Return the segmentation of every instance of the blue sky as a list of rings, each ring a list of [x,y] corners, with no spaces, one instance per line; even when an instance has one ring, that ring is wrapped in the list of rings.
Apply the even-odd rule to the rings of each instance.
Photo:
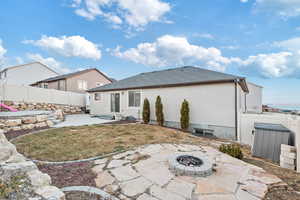
[[[90,67],[96,67],[113,78],[120,79],[142,72],[157,70],[186,65],[192,65],[244,76],[249,80],[264,87],[264,103],[275,103],[300,104],[300,94],[299,90],[300,78],[300,1],[294,0],[166,0],[50,0],[46,1],[30,0],[2,0],[0,10],[0,65],[4,67],[29,62],[36,60],[44,63],[61,73],[65,73]]]

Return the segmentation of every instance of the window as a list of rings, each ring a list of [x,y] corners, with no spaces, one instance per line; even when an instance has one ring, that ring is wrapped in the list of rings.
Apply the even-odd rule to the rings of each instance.
[[[141,93],[138,91],[129,91],[128,94],[128,99],[129,97],[128,103],[129,101],[129,107],[140,107]]]
[[[87,90],[87,81],[83,80],[78,80],[78,89],[81,90]]]
[[[96,101],[100,101],[101,99],[101,93],[95,93],[94,96],[94,100]]]
[[[65,92],[66,88],[65,80],[59,80],[58,83],[58,90],[64,90]]]
[[[48,83],[44,83],[44,88],[48,88]]]

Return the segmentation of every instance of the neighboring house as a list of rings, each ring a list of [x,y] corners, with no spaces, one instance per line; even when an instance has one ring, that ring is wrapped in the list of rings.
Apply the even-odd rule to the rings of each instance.
[[[92,69],[88,69],[71,73],[66,74],[49,78],[44,80],[41,80],[31,85],[32,86],[51,89],[55,89],[59,90],[76,92],[83,93],[87,91],[88,89],[97,87],[105,85],[109,83],[112,83],[111,79],[109,78],[97,69],[95,68],[90,68]]]
[[[140,74],[100,87],[88,90],[93,98],[91,100],[91,114],[103,115],[107,115],[111,114],[125,116],[133,116],[141,120],[142,114],[143,102],[146,97],[150,103],[151,119],[153,123],[156,119],[155,112],[155,102],[158,95],[160,95],[162,100],[165,123],[166,126],[175,127],[180,127],[180,108],[184,98],[189,102],[190,110],[190,124],[191,130],[196,130],[193,128],[200,128],[196,131],[207,131],[218,137],[232,139],[236,139],[239,131],[240,115],[249,109],[253,112],[262,113],[261,94],[261,87],[246,82],[245,78],[222,73],[194,67],[182,67]]]
[[[59,75],[59,74],[47,66],[39,62],[35,62],[31,63],[25,64],[9,67],[4,69],[0,71],[0,81],[7,84],[14,85],[29,85],[36,82],[37,81],[51,77]]]

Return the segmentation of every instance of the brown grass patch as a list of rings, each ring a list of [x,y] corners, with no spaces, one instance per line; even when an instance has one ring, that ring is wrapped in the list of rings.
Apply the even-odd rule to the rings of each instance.
[[[54,161],[73,160],[87,158],[127,149],[146,144],[165,143],[198,143],[199,145],[201,139],[196,138],[187,133],[172,129],[157,126],[140,124],[131,124],[127,125],[102,125],[88,126],[53,129],[41,132],[37,134],[28,135],[17,139],[13,142],[17,147],[18,151],[30,158],[34,159],[43,160]]]

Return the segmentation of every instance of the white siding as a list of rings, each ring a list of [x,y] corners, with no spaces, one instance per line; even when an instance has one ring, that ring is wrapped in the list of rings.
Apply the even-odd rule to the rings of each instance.
[[[249,82],[247,83],[249,90],[249,94],[246,95],[246,100],[247,112],[258,113],[262,113],[262,87]]]
[[[31,64],[27,64],[7,69],[6,74],[6,78],[4,79],[7,84],[16,85],[29,85],[38,81],[49,78],[55,76],[59,75],[58,74],[52,71],[43,65],[39,63],[29,63]]]
[[[131,115],[140,119],[142,111],[143,101],[146,97],[150,100],[151,115],[151,119],[155,121],[155,102],[157,95],[161,96],[164,109],[165,121],[180,122],[180,107],[183,100],[186,99],[189,101],[190,109],[190,122],[196,124],[200,124],[230,127],[235,127],[235,87],[233,83],[225,83],[221,84],[216,84],[192,86],[163,88],[147,89],[141,89],[141,106],[138,108],[128,108],[128,91],[119,91],[121,104],[120,106],[121,114],[125,116]],[[102,92],[102,101],[95,101],[93,96],[91,103],[91,114],[111,114],[110,109],[110,92]]]

